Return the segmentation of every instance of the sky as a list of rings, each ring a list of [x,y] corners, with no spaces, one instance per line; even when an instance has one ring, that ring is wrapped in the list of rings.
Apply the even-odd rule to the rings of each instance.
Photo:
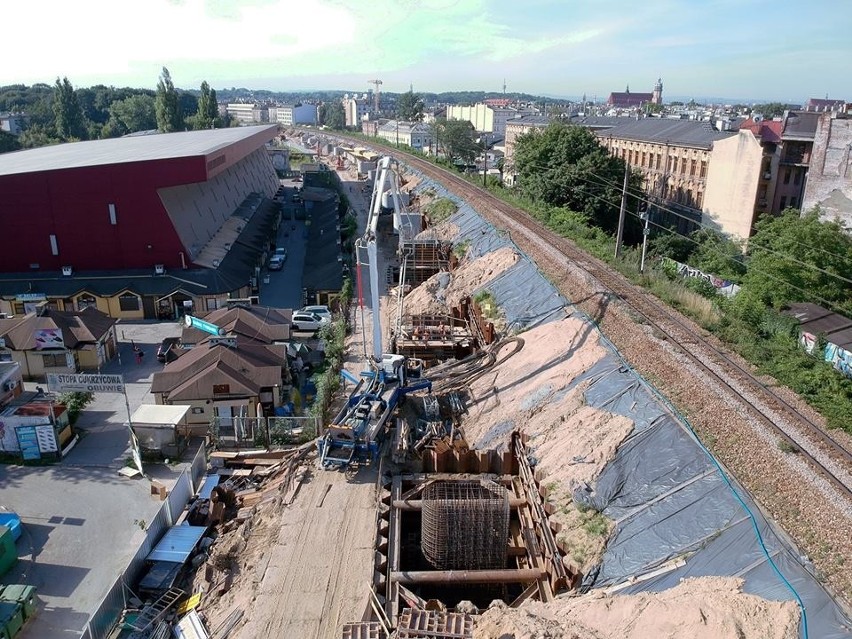
[[[168,67],[177,88],[197,88],[204,79],[215,88],[241,87],[285,91],[328,89],[367,92],[370,80],[380,79],[385,92],[485,90],[519,92],[557,97],[586,96],[603,100],[612,91],[650,92],[657,77],[663,78],[663,98],[728,98],[802,102],[811,97],[852,98],[852,3],[847,0],[775,1],[749,0],[211,0],[42,0],[32,5],[16,5],[19,18],[30,12],[50,19],[16,20],[5,25],[3,43],[7,64],[0,65],[0,84],[52,82],[65,75],[77,87],[99,84],[154,88],[163,65]]]

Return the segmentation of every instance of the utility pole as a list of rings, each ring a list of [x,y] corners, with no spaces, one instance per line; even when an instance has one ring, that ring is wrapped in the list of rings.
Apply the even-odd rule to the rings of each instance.
[[[483,180],[483,187],[485,188],[487,185],[487,148],[488,150],[487,143],[487,133],[484,133],[484,152],[483,157],[484,157]]]
[[[622,195],[617,232],[615,252],[615,257],[617,260],[620,256],[623,233],[626,211],[627,189],[629,172],[629,167],[625,162],[625,170]]]
[[[640,219],[644,221],[643,236],[643,241],[640,268],[640,273],[644,273],[644,268],[646,257],[647,245],[649,233],[649,215],[647,202],[640,201],[639,210]]]

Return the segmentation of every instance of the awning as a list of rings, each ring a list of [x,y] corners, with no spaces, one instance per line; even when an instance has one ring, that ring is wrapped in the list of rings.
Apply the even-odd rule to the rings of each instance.
[[[179,563],[183,563],[187,560],[197,544],[206,532],[207,528],[203,526],[178,525],[169,529],[145,559],[152,561],[159,561]]]

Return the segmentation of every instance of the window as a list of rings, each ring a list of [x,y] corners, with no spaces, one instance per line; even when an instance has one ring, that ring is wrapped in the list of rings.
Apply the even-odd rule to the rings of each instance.
[[[43,354],[43,366],[46,368],[52,368],[61,367],[63,368],[67,366],[66,357],[64,352],[57,354]]]
[[[52,255],[56,256],[59,255],[58,245],[56,235],[50,233],[49,238]]]
[[[780,209],[783,210],[786,208],[786,204],[787,200],[786,196],[782,196],[780,199]]]
[[[792,208],[797,208],[798,206],[797,201],[797,197],[795,196],[791,196],[790,198],[789,207]]]
[[[139,297],[134,294],[126,293],[119,296],[119,307],[121,311],[136,311],[140,310],[140,302]]]
[[[705,177],[706,179],[707,167],[707,162],[706,160],[702,160],[700,168],[700,178],[704,179]]]
[[[221,301],[217,298],[206,298],[206,310],[210,311],[215,310],[221,307]]]
[[[117,225],[116,210],[115,205],[111,202],[108,206],[110,222],[111,225]]]
[[[793,181],[794,185],[799,185],[801,180],[801,173],[798,171],[796,171],[793,176]]]
[[[784,175],[783,182],[785,185],[790,183],[791,171],[789,168],[787,168]]]
[[[80,311],[84,310],[89,307],[96,308],[96,301],[94,297],[90,295],[82,295],[77,298],[77,310]]]
[[[229,394],[230,392],[229,384],[213,384],[213,395],[222,394]]]
[[[697,163],[694,159],[690,162],[690,176],[693,177],[695,176]]]

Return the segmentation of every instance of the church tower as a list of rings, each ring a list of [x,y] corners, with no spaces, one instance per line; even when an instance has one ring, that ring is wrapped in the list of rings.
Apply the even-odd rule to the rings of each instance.
[[[663,87],[662,83],[661,78],[658,78],[653,90],[651,103],[657,105],[662,105],[662,93]]]

